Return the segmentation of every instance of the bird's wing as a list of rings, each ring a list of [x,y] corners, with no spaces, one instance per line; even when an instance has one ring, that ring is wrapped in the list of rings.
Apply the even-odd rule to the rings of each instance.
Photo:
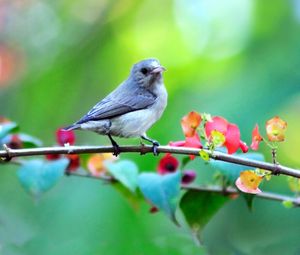
[[[142,109],[147,108],[153,104],[156,100],[156,96],[152,93],[144,89],[139,88],[132,92],[118,93],[118,96],[116,96],[116,93],[112,93],[105,98],[94,106],[90,111],[77,122],[77,124],[81,124],[88,121],[95,120],[99,120],[112,118],[121,115],[134,111]]]

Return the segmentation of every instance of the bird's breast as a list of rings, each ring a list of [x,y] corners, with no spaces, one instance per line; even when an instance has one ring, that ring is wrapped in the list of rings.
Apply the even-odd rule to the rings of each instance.
[[[144,134],[161,116],[166,107],[167,103],[167,92],[163,84],[153,91],[157,96],[154,104],[147,108],[131,112],[111,119],[110,134],[115,136],[126,137],[138,137]]]

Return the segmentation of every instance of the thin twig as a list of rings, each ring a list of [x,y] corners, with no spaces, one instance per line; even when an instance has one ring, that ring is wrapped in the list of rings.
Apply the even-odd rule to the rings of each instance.
[[[67,146],[65,147],[46,147],[27,149],[9,149],[9,153],[5,150],[0,150],[0,157],[4,158],[11,157],[19,157],[39,155],[56,154],[78,154],[101,153],[109,153],[114,151],[114,148],[111,146]],[[212,152],[206,149],[202,149],[208,153],[211,159],[257,168],[268,170],[275,174],[279,174],[291,176],[295,177],[300,178],[300,170],[295,169],[291,168],[278,164],[269,163],[236,156],[216,151]],[[194,155],[199,156],[199,149],[183,147],[160,146],[157,148],[157,152],[162,153],[168,153],[188,155]],[[152,153],[152,147],[147,145],[141,146],[120,146],[120,152],[123,153],[142,153],[140,154]]]
[[[207,191],[221,193],[225,195],[227,194],[231,194],[235,195],[236,194],[240,194],[238,190],[232,187],[227,187],[224,191],[224,188],[219,186],[197,186],[187,185],[183,185],[182,187],[183,189],[201,191]],[[285,201],[291,201],[294,205],[295,206],[300,206],[300,199],[275,193],[267,192],[263,192],[256,194],[255,197],[282,202]]]
[[[228,195],[239,195],[240,193],[238,190],[232,187],[210,186],[203,186],[187,185],[181,184],[181,188],[185,190],[206,191],[219,193],[225,196]],[[275,193],[267,192],[262,192],[255,195],[255,196],[259,198],[264,199],[282,202],[285,201],[290,201],[292,202],[294,206],[300,206],[300,199],[279,194]],[[95,176],[88,174],[83,174],[74,172],[70,172],[68,175],[86,178],[91,178],[96,180],[100,180],[108,182],[116,182],[118,181],[112,178],[113,177],[103,175],[101,176]]]

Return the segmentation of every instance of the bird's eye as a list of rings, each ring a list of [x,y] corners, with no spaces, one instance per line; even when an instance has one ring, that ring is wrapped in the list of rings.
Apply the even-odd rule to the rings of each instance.
[[[142,72],[145,76],[148,72],[147,68],[141,68],[140,72],[141,70],[141,74]]]

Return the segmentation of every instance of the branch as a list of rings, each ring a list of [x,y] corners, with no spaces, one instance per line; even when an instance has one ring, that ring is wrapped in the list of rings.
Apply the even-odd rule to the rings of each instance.
[[[0,157],[6,159],[10,159],[16,157],[53,154],[77,154],[100,153],[109,153],[114,151],[113,146],[66,146],[64,147],[46,147],[27,149],[12,149],[5,147],[5,149],[0,151]],[[300,178],[300,170],[291,168],[278,164],[270,163],[243,158],[236,156],[216,151],[212,152],[206,149],[202,149],[209,154],[210,158],[221,161],[247,166],[271,171],[275,175],[281,174],[298,178]],[[183,147],[160,146],[157,148],[157,152],[162,153],[169,153],[187,155],[192,155],[199,156],[199,149]],[[141,154],[152,153],[152,147],[148,145],[142,145],[138,146],[120,146],[120,153],[139,153]]]
[[[46,147],[30,149],[11,149],[4,145],[5,150],[0,150],[0,157],[10,159],[16,157],[55,154],[79,154],[98,153],[113,152],[113,146],[79,146],[57,147]],[[300,178],[299,170],[289,168],[278,164],[274,164],[237,157],[220,152],[213,152],[212,154],[210,150],[203,149],[209,154],[210,158],[226,162],[270,170],[274,173],[279,173]],[[186,185],[182,184],[181,188],[186,190],[207,191],[221,193],[225,195],[232,194],[241,194],[237,189],[231,187],[209,186],[200,186]],[[173,147],[167,146],[160,146],[156,151],[163,153],[168,153],[199,156],[199,150],[192,148]],[[300,199],[274,193],[267,192],[264,192],[254,195],[259,198],[283,202],[284,201],[291,201],[296,206],[300,206]],[[66,175],[101,180],[107,183],[113,183],[118,181],[111,176],[99,176],[99,177],[88,174],[84,174],[79,172],[67,172]],[[121,152],[138,152],[142,154],[152,153],[152,146],[141,145],[143,146],[121,146],[120,148]],[[20,161],[14,161],[11,163],[20,164]]]
[[[240,195],[241,193],[236,189],[232,187],[210,186],[203,186],[187,185],[181,184],[181,188],[185,190],[206,191],[219,193],[225,195],[223,196],[230,195]],[[270,200],[282,202],[285,201],[290,201],[292,202],[294,206],[300,206],[300,199],[279,194],[275,193],[267,192],[262,192],[257,194],[254,196],[260,198]],[[92,176],[92,175],[73,172],[71,172],[67,175],[81,177],[85,178],[89,178],[97,180],[101,180],[105,182],[105,183],[109,183],[118,182],[113,177],[109,176]]]

